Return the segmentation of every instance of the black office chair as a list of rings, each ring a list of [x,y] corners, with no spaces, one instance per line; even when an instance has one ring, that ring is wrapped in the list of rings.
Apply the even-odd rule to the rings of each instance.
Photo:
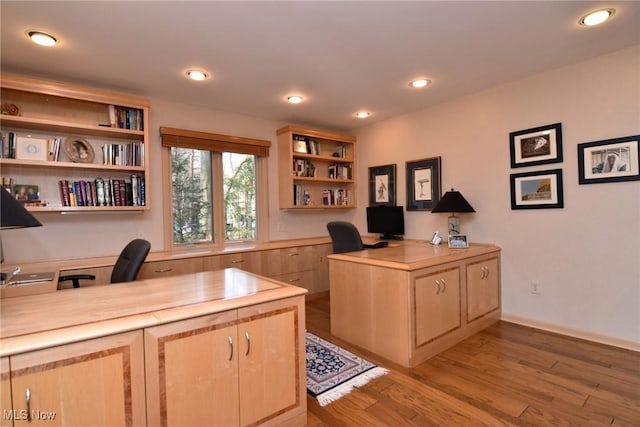
[[[347,252],[363,250],[367,246],[363,244],[359,231],[353,224],[345,221],[332,221],[327,224],[327,229],[332,240],[333,248],[335,254]]]
[[[133,281],[135,280],[150,250],[151,246],[149,242],[143,239],[134,239],[126,245],[120,254],[114,266],[111,277],[110,283],[117,283]],[[74,288],[80,288],[80,280],[95,280],[96,276],[87,274],[80,274],[76,275],[70,275],[60,276],[58,282],[68,281],[72,281]]]

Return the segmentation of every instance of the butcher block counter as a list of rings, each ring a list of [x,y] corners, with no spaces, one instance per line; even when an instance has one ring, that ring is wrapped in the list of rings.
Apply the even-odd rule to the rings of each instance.
[[[232,268],[177,276],[4,299],[0,301],[0,356],[2,420],[0,424],[30,422],[34,425],[143,425],[304,425],[306,421],[306,385],[304,341],[305,324],[304,289],[236,269]]]

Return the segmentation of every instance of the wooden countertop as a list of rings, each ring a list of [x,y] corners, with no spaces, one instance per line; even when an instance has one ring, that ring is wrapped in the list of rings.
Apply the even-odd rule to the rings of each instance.
[[[432,245],[426,242],[409,241],[405,242],[390,242],[389,247],[337,254],[328,255],[328,260],[338,260],[402,270],[411,271],[436,265],[460,260],[473,256],[482,255],[501,251],[500,247],[492,244],[471,243],[469,248],[459,249],[451,249],[446,245]]]
[[[230,310],[274,300],[305,294],[307,290],[233,268],[228,269],[109,285],[63,290],[57,292],[19,297],[0,300],[0,356],[5,356],[157,325],[178,320]]]

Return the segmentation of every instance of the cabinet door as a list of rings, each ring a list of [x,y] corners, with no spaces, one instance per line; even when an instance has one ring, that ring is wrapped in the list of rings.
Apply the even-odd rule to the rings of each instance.
[[[304,355],[304,301],[302,297],[277,302],[262,304],[258,306],[239,309],[238,336],[242,343],[239,361],[240,383],[240,422],[241,426],[261,424],[278,416],[289,417],[306,413],[305,376],[306,359]]]
[[[57,426],[137,426],[146,425],[144,374],[143,338],[141,330],[32,352],[10,357],[12,398],[16,426],[38,425]]]
[[[60,272],[60,276],[71,275],[81,275],[86,274],[93,275],[97,278],[94,280],[80,280],[80,286],[83,287],[87,286],[106,285],[110,284],[111,276],[113,269],[113,265],[108,267],[101,267],[82,269],[64,270]],[[73,281],[65,281],[58,284],[59,289],[69,289],[73,288]]]
[[[239,421],[238,384],[238,361],[239,353],[236,322],[237,314],[235,310],[214,315],[206,316],[145,329],[145,350],[148,418],[150,426],[237,426]]]
[[[500,304],[500,275],[499,262],[497,257],[477,262],[467,264],[467,321],[470,322],[498,308]]]
[[[0,410],[2,414],[2,423],[8,423],[5,425],[13,425],[11,420],[5,414],[11,413],[12,406],[11,399],[11,388],[9,366],[9,357],[2,357],[0,360]]]
[[[202,271],[202,257],[195,257],[176,260],[159,261],[151,262],[145,262],[142,267],[138,276],[139,280],[174,276],[184,274],[194,273]]]
[[[460,291],[460,270],[457,266],[440,272],[422,276],[417,276],[414,280],[415,315],[416,347],[425,344],[434,339],[461,326]]]

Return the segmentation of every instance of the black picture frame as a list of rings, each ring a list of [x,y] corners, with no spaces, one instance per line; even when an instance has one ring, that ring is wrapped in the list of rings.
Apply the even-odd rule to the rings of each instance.
[[[369,167],[369,206],[396,206],[396,164],[390,164],[388,165]]]
[[[509,133],[510,141],[510,154],[511,168],[557,163],[563,161],[562,127],[561,123],[552,124]]]
[[[441,157],[429,158],[411,161],[406,161],[407,197],[406,211],[431,210],[436,206],[441,197]]]
[[[578,162],[579,184],[590,184],[631,181],[640,180],[640,159],[639,155],[640,135],[623,137],[578,144]]]
[[[511,206],[512,210],[525,209],[539,209],[560,208],[564,208],[563,189],[563,176],[562,169],[548,170],[520,173],[510,175],[511,189]]]

